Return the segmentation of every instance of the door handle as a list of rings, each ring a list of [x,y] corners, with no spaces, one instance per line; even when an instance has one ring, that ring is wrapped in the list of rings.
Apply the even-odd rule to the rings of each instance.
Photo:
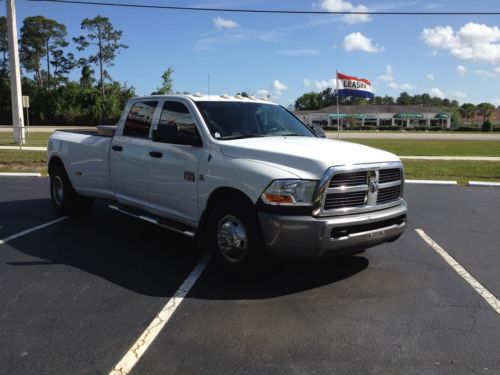
[[[149,154],[152,157],[158,158],[162,158],[163,154],[160,152],[154,151],[150,151]]]
[[[112,145],[112,150],[121,152],[123,149],[123,147],[119,145]]]

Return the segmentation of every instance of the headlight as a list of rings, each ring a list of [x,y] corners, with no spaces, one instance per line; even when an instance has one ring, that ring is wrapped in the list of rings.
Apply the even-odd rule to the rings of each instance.
[[[305,180],[275,180],[265,189],[261,196],[262,201],[266,204],[272,205],[291,206],[311,206],[313,195],[317,185],[317,181]]]

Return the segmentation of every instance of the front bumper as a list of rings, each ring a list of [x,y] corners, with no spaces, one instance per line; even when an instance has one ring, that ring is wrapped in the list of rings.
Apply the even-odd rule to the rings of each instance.
[[[344,255],[358,252],[375,245],[397,239],[406,230],[406,220],[407,204],[403,200],[399,205],[380,211],[368,212],[360,214],[335,217],[321,217],[282,215],[260,211],[258,213],[265,243],[269,252],[274,255],[297,257],[317,257],[325,255]]]

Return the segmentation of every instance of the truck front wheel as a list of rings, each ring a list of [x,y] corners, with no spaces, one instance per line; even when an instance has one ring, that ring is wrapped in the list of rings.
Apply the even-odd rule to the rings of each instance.
[[[63,166],[61,165],[56,165],[50,173],[50,189],[51,201],[57,212],[64,215],[77,216],[81,216],[87,213],[93,205],[93,199],[81,196],[74,190]]]
[[[222,268],[233,273],[245,274],[254,273],[265,265],[266,257],[265,247],[262,237],[259,221],[254,208],[248,203],[240,199],[229,199],[229,200],[218,203],[213,209],[208,222],[209,228],[208,234],[210,247],[213,253],[214,259]]]

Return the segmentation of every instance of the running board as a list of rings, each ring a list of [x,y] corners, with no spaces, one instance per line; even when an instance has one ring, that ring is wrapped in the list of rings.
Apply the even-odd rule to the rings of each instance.
[[[107,206],[113,210],[145,221],[178,233],[192,238],[195,237],[195,233],[194,229],[188,226],[168,220],[146,214],[142,211],[133,208],[111,204]]]

